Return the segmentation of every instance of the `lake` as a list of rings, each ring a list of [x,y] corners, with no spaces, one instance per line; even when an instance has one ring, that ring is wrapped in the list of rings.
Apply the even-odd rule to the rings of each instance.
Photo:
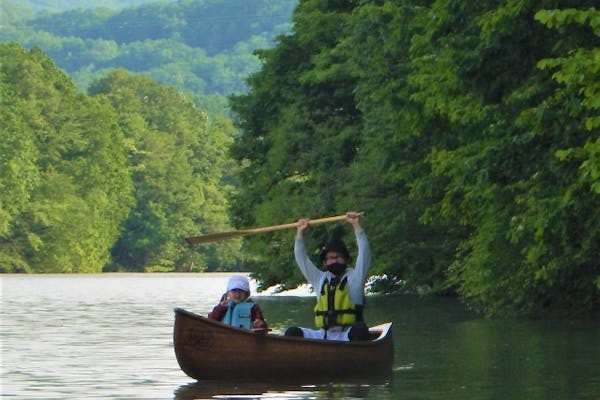
[[[329,381],[326,376],[316,381],[290,379],[283,382],[196,382],[181,371],[174,355],[172,339],[174,308],[178,306],[205,316],[218,301],[231,274],[206,274],[108,274],[86,275],[0,275],[2,304],[1,337],[1,397],[8,399],[275,399],[573,399],[599,399],[600,394],[600,325],[598,321],[582,319],[486,319],[471,312],[455,299],[402,296],[368,296],[366,318],[370,325],[392,320],[395,346],[392,377]],[[311,326],[314,300],[304,288],[285,295],[257,294],[253,284],[253,297],[259,302],[273,333],[280,333],[291,325]]]

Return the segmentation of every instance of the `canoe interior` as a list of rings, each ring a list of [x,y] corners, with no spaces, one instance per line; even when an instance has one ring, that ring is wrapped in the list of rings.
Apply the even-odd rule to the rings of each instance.
[[[175,309],[174,346],[176,357],[181,368],[188,376],[198,380],[229,379],[274,379],[291,377],[380,376],[391,372],[393,360],[393,348],[392,323],[386,323],[370,328],[370,335],[372,340],[363,342],[348,342],[321,340],[314,340],[270,334],[258,334],[248,330],[232,327],[182,309]]]

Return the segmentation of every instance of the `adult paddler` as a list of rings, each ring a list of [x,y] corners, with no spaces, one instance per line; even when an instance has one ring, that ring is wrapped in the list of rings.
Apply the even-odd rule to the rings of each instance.
[[[358,252],[354,268],[348,267],[352,260],[345,244],[341,239],[334,238],[329,241],[320,253],[320,260],[325,270],[318,269],[309,258],[306,250],[303,234],[310,224],[310,220],[303,218],[298,220],[297,225],[294,249],[295,259],[302,273],[307,281],[315,290],[317,301],[315,308],[315,318],[316,330],[302,327],[290,327],[285,331],[285,336],[302,336],[308,338],[349,341],[362,340],[368,340],[369,336],[367,326],[363,320],[363,310],[365,302],[364,286],[368,276],[371,259],[371,254],[368,239],[360,223],[361,213],[352,211],[346,213],[346,219],[353,227],[357,243]]]

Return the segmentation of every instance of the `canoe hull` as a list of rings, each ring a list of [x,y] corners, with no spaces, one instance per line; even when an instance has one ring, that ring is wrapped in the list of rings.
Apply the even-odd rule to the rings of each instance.
[[[308,339],[267,334],[258,334],[250,331],[229,326],[203,317],[182,309],[175,309],[174,346],[176,357],[181,368],[188,376],[198,380],[244,378],[266,378],[320,376],[360,376],[390,373],[393,360],[393,342],[390,322],[371,329],[373,336],[380,335],[376,340],[365,342],[346,342]]]

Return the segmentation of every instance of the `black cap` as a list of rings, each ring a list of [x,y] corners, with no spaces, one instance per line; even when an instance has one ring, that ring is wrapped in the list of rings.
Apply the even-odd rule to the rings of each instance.
[[[320,254],[320,261],[323,262],[328,252],[333,252],[341,254],[348,260],[350,260],[350,256],[347,248],[344,242],[340,239],[334,238],[325,245],[322,250]]]

